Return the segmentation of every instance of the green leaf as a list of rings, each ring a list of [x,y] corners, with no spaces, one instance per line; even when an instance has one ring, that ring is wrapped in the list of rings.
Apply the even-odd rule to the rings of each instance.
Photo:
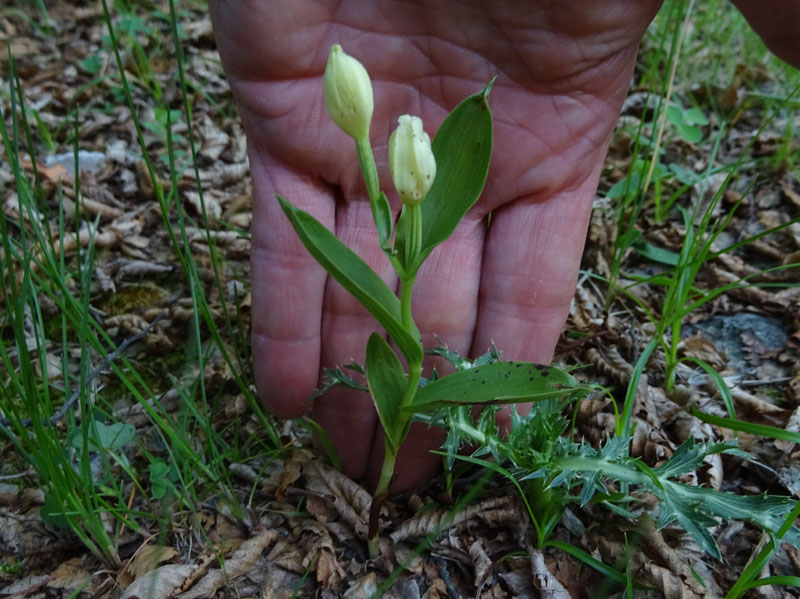
[[[170,489],[174,489],[174,482],[178,477],[174,467],[166,464],[163,460],[158,459],[150,464],[149,471],[149,477],[151,485],[151,493],[154,499],[159,500],[163,498]]]
[[[700,177],[692,171],[676,163],[670,163],[668,168],[670,172],[672,172],[677,180],[681,183],[687,185],[693,185],[699,181]]]
[[[672,481],[665,481],[665,491],[661,497],[662,505],[659,521],[659,527],[675,520],[689,532],[704,551],[719,559],[719,551],[713,538],[704,527],[717,525],[714,516],[727,520],[743,520],[753,522],[772,533],[779,529],[786,514],[790,512],[795,505],[795,500],[790,497],[761,495],[755,496],[742,496],[707,488],[691,486]],[[792,526],[783,540],[797,548],[800,543],[800,531]]]
[[[696,126],[685,123],[680,123],[676,125],[679,134],[686,140],[692,143],[697,143],[703,138],[702,130]]]
[[[563,551],[582,561],[587,565],[595,569],[602,575],[616,583],[622,585],[626,584],[626,579],[625,575],[614,568],[605,564],[593,557],[588,553],[577,547],[556,539],[546,541],[545,546],[554,547]],[[633,586],[640,590],[656,590],[656,587],[647,586],[634,581]]]
[[[699,468],[707,454],[707,446],[703,444],[695,444],[692,437],[679,446],[672,455],[661,465],[653,470],[659,478],[667,479],[697,470]]]
[[[657,246],[643,239],[638,238],[631,244],[633,249],[642,256],[656,262],[672,266],[676,266],[680,258],[678,254],[669,250]]]
[[[709,121],[702,111],[702,110],[696,107],[694,107],[685,111],[683,115],[683,120],[685,123],[704,126],[708,125]]]
[[[667,107],[667,111],[666,115],[667,121],[677,126],[683,123],[683,112],[682,107],[671,104]]]
[[[82,68],[88,73],[92,75],[96,74],[100,71],[101,67],[101,62],[99,56],[96,54],[85,57],[81,63]]]
[[[691,410],[692,415],[702,421],[713,425],[732,430],[779,440],[789,441],[795,443],[800,443],[800,434],[792,431],[771,426],[747,422],[734,419],[720,417],[702,412],[694,406]]]
[[[605,196],[612,199],[618,199],[637,192],[642,188],[642,178],[639,171],[630,171],[627,176],[615,184],[606,192]]]
[[[381,192],[374,206],[375,213],[374,218],[378,234],[379,244],[384,251],[391,250],[390,240],[392,232],[392,217],[391,208],[385,193]]]
[[[88,451],[115,450],[122,448],[134,439],[136,434],[134,425],[117,422],[108,426],[103,423],[98,421],[93,423],[89,428],[88,445]],[[76,449],[83,449],[83,438],[80,431],[75,431],[70,440],[70,446]]]
[[[526,362],[504,361],[457,372],[429,383],[418,390],[411,405],[400,409],[417,412],[431,410],[456,404],[484,403],[489,404],[514,403],[533,401],[563,397],[581,388],[577,381],[571,375],[560,369]]]
[[[372,269],[359,257],[340,241],[311,215],[295,207],[278,195],[278,201],[307,250],[323,267],[332,276],[366,308],[386,330],[389,335],[397,344],[409,362],[420,362],[422,358],[422,348],[419,334],[416,329],[412,334],[401,325],[400,301],[396,296]]]
[[[44,499],[44,504],[40,509],[40,515],[43,521],[48,525],[63,529],[69,528],[70,523],[65,514],[65,509],[59,498],[56,496],[52,490],[48,490],[45,494]]]
[[[691,357],[687,357],[682,360],[689,362],[694,362],[700,366],[707,374],[716,387],[719,394],[722,399],[730,418],[735,420],[735,408],[733,396],[730,390],[723,378],[712,366],[700,358]]]
[[[436,134],[431,146],[437,163],[437,172],[433,185],[426,198],[421,204],[423,225],[421,263],[435,247],[451,235],[462,218],[477,200],[484,186],[488,171],[492,146],[492,119],[487,100],[493,81],[481,91],[463,100],[447,117]]]
[[[366,350],[366,369],[368,386],[387,439],[392,449],[396,453],[405,435],[404,427],[399,428],[398,411],[404,395],[407,381],[402,365],[394,352],[382,336],[374,332],[369,338]],[[403,420],[410,422],[408,418],[404,416]]]

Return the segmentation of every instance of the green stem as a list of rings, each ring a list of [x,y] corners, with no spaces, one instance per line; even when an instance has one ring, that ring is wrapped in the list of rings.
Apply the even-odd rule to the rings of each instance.
[[[371,210],[376,227],[380,246],[397,268],[397,259],[392,255],[390,244],[393,223],[390,205],[385,195],[380,191],[380,187],[377,169],[373,154],[368,137],[356,140],[358,158],[369,197]]]
[[[394,474],[397,455],[395,447],[402,444],[410,423],[410,416],[398,416],[393,429],[385,431],[385,455],[377,485],[373,495],[368,534],[368,546],[370,558],[375,558],[379,555],[378,534],[379,513],[382,504],[388,493]],[[408,242],[405,247],[405,266],[409,269],[400,274],[401,282],[401,323],[403,328],[413,334],[416,330],[411,311],[412,294],[417,269],[415,264],[421,252],[422,234],[421,207],[417,204],[404,207],[409,211],[409,231]],[[412,405],[421,377],[422,363],[421,357],[418,361],[408,361],[408,376],[404,393],[400,406]],[[362,169],[369,190],[369,167],[362,162]],[[365,153],[359,141],[359,159]],[[395,445],[389,445],[388,438],[395,440]]]
[[[371,203],[378,200],[380,193],[378,174],[374,156],[368,138],[356,139],[358,158],[365,183]]]
[[[380,476],[375,490],[373,494],[372,504],[370,510],[368,534],[368,549],[370,558],[375,560],[380,554],[379,541],[379,520],[380,510],[387,495],[393,477],[397,455],[392,449],[387,441],[385,441],[385,455],[381,470]]]
[[[409,364],[409,370],[408,381],[405,393],[401,403],[401,407],[405,407],[411,405],[419,385],[419,383],[421,376],[422,367],[421,363]]]
[[[414,274],[401,282],[401,321],[402,325],[407,331],[412,332],[416,329],[412,318],[411,307],[412,293],[416,275]],[[404,395],[400,405],[407,406],[411,404],[417,389],[421,375],[422,366],[421,361],[408,363],[408,379]],[[399,426],[405,426],[405,422],[400,422]]]
[[[385,442],[385,456],[380,475],[374,494],[374,497],[378,497],[386,493],[388,490],[394,473],[394,469],[397,456],[391,449],[388,443]]]
[[[413,322],[411,312],[411,302],[413,287],[415,280],[415,274],[408,279],[401,282],[401,323],[404,329],[410,332],[413,332]]]
[[[409,234],[405,248],[405,263],[406,271],[415,275],[419,267],[418,261],[422,248],[422,220],[421,203],[406,205],[408,212],[409,223],[410,227]]]

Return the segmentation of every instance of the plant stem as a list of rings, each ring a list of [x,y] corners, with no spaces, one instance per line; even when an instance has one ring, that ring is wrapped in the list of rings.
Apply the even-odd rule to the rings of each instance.
[[[379,182],[377,168],[368,138],[356,139],[357,152],[360,165],[369,197],[371,202],[376,202],[380,194]]]
[[[405,248],[404,264],[407,272],[412,273],[414,277],[419,267],[418,261],[422,248],[422,220],[421,203],[405,205],[408,212],[409,235],[406,241]],[[413,278],[410,283],[413,285]]]
[[[385,442],[385,455],[381,470],[380,476],[375,490],[373,494],[373,498],[369,516],[368,541],[368,549],[370,558],[373,559],[380,555],[380,551],[378,543],[379,534],[379,520],[380,510],[387,495],[394,473],[395,464],[397,455],[390,446],[387,440]]]
[[[379,497],[387,492],[393,476],[397,454],[393,452],[387,443],[385,443],[385,456],[380,475],[374,494],[375,497]]]
[[[410,416],[398,416],[392,430],[385,430],[385,455],[379,479],[374,493],[370,514],[368,534],[368,546],[370,558],[376,558],[380,553],[378,542],[379,518],[380,509],[389,490],[394,474],[398,448],[407,433],[410,422]],[[408,210],[409,226],[407,241],[404,247],[404,273],[399,272],[401,280],[401,323],[403,328],[410,333],[415,334],[417,329],[412,317],[411,308],[412,296],[417,270],[417,261],[421,252],[422,238],[422,226],[421,209],[419,204],[404,206]],[[422,363],[421,359],[408,362],[408,377],[400,407],[412,405],[421,377]],[[362,160],[362,170],[369,189],[369,167]],[[360,161],[364,151],[360,142],[358,142]],[[394,444],[389,443],[388,438],[394,439]]]
[[[401,282],[401,322],[404,328],[410,332],[415,331],[415,326],[412,318],[411,309],[411,302],[414,282],[416,274]],[[408,363],[408,378],[405,392],[401,403],[401,407],[407,406],[411,404],[417,389],[421,375],[422,366],[421,361]],[[415,234],[412,231],[412,238]]]
[[[379,555],[378,536],[378,523],[379,511],[388,492],[394,473],[397,453],[386,440],[385,445],[385,455],[377,485],[373,495],[368,534],[368,546],[370,558],[374,558]],[[401,281],[401,321],[404,328],[409,331],[416,330],[411,314],[411,301],[415,275]],[[411,404],[419,384],[422,368],[421,360],[408,363],[408,378],[404,394],[400,405],[405,406]],[[409,417],[398,418],[397,426],[401,431],[386,431],[387,439],[391,436],[402,441],[409,423]]]
[[[411,312],[411,302],[413,287],[415,280],[415,275],[409,278],[409,279],[401,281],[401,323],[404,329],[408,331],[413,331],[413,322]]]

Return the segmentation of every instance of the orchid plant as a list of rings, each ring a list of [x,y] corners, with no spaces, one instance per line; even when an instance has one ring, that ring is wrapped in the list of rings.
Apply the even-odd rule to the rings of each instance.
[[[278,195],[283,210],[310,254],[373,315],[386,334],[375,331],[367,341],[365,363],[366,382],[385,435],[385,456],[370,515],[369,544],[371,555],[377,556],[378,513],[393,477],[396,458],[414,415],[453,405],[513,403],[565,397],[580,387],[571,375],[559,369],[525,362],[495,362],[426,381],[421,377],[424,352],[419,332],[411,313],[412,290],[418,270],[432,251],[452,234],[459,222],[478,198],[486,181],[492,146],[492,119],[487,100],[493,83],[461,102],[446,118],[431,143],[419,116],[401,115],[388,143],[389,167],[402,207],[395,221],[387,195],[381,189],[369,135],[374,105],[370,77],[362,64],[335,45],[331,48],[324,76],[324,99],[329,115],[339,128],[355,140],[356,150],[366,186],[377,233],[377,241],[397,273],[401,284],[400,297],[359,257],[314,218]],[[406,366],[386,339],[386,335],[397,345]]]

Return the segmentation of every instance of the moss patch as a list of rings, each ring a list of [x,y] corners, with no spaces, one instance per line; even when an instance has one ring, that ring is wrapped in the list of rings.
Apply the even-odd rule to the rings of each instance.
[[[97,307],[105,313],[112,316],[129,313],[138,313],[144,309],[157,305],[164,300],[167,294],[163,289],[150,284],[138,284],[136,285],[127,285],[118,289],[115,293],[106,295],[97,302]]]

